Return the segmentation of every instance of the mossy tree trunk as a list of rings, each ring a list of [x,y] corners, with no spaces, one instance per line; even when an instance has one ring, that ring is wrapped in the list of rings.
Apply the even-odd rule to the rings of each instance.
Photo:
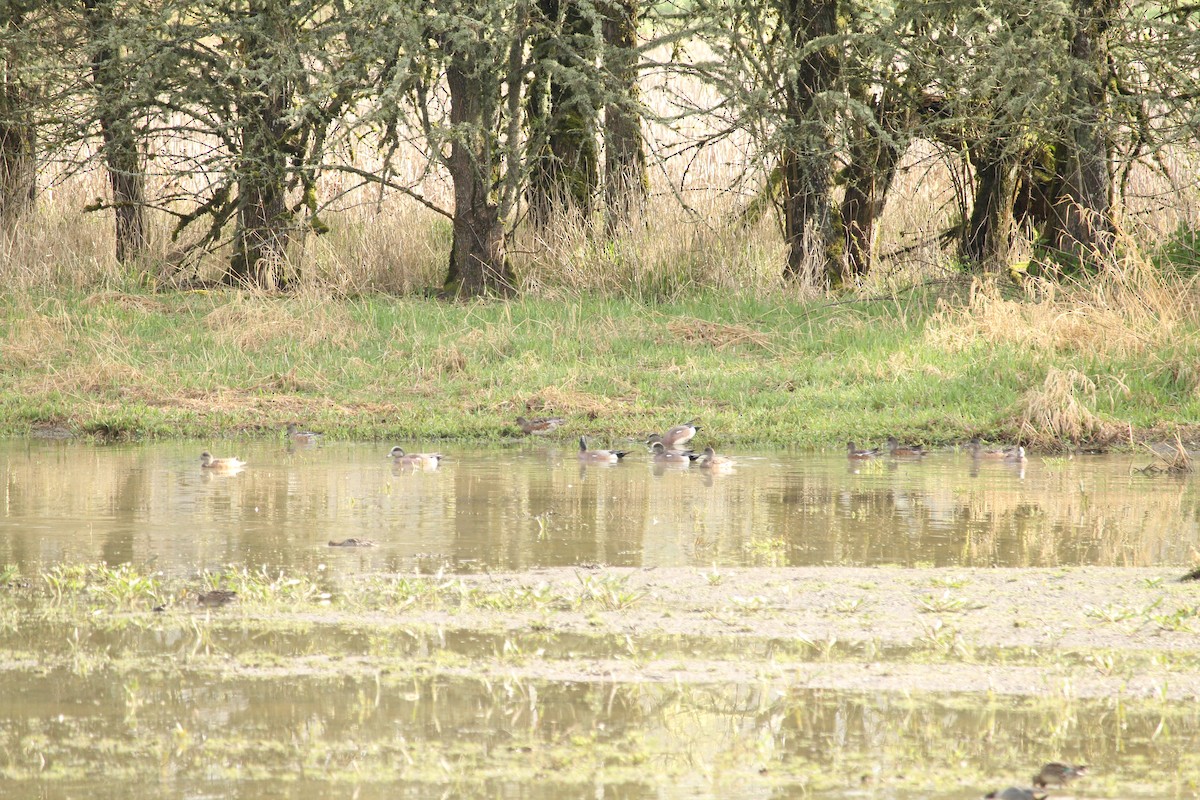
[[[1067,88],[1068,111],[1061,140],[1055,147],[1056,158],[1052,216],[1048,222],[1043,238],[1050,247],[1079,264],[1105,258],[1111,251],[1114,231],[1112,208],[1111,143],[1106,129],[1108,58],[1106,34],[1117,8],[1116,0],[1073,0],[1074,12],[1069,33],[1069,60],[1072,70]]]
[[[511,294],[516,285],[506,254],[504,228],[498,204],[493,199],[492,177],[498,170],[496,147],[490,132],[495,129],[500,92],[487,78],[479,80],[475,61],[468,52],[452,52],[445,73],[451,101],[450,120],[454,135],[446,164],[454,188],[453,239],[445,290],[457,295]]]
[[[27,12],[26,3],[6,1],[0,9],[0,30],[8,42],[0,56],[0,158],[0,223],[9,224],[30,208],[36,196],[37,161],[36,156],[37,142],[36,127],[32,120],[33,90],[22,78],[27,66],[23,61],[26,54],[20,44]]]
[[[969,152],[974,171],[975,185],[972,213],[965,228],[962,249],[964,258],[987,271],[999,271],[1008,268],[1015,229],[1014,203],[1016,198],[1020,157],[1009,148],[1003,140],[992,139],[978,143]]]
[[[840,214],[842,227],[845,265],[844,280],[855,280],[867,275],[872,266],[876,229],[890,188],[903,153],[901,141],[902,132],[910,123],[911,114],[898,103],[894,92],[885,91],[875,98],[866,98],[867,87],[860,87],[860,97],[873,112],[873,125],[860,120],[851,124],[851,138],[848,148],[848,160],[844,171],[845,187]]]
[[[603,31],[607,72],[612,85],[604,111],[605,172],[604,193],[606,227],[611,231],[625,224],[643,212],[649,187],[644,140],[639,109],[637,27],[640,10],[639,0],[609,0],[604,5]]]
[[[92,49],[91,64],[93,84],[99,111],[98,115],[103,145],[103,152],[113,195],[112,202],[115,219],[116,259],[122,263],[133,261],[144,252],[146,244],[145,195],[145,174],[131,107],[128,101],[129,86],[123,76],[125,65],[120,51],[119,34],[115,25],[113,0],[85,0],[84,5],[88,33]]]
[[[598,109],[594,67],[598,51],[591,5],[569,0],[536,0],[541,32],[534,43],[534,76],[528,100],[529,160],[530,173],[527,200],[532,221],[543,226],[561,211],[590,215],[599,182]]]
[[[784,274],[785,279],[823,285],[840,282],[840,268],[832,255],[833,231],[831,196],[832,127],[821,115],[821,95],[831,88],[837,76],[838,58],[835,48],[816,40],[834,35],[838,28],[838,3],[834,0],[782,0],[781,9],[797,57],[793,76],[784,83],[786,121],[790,129],[780,163],[783,180],[784,233],[788,251]]]
[[[237,188],[236,221],[232,255],[224,281],[231,284],[273,288],[284,286],[290,277],[284,266],[293,219],[286,202],[292,132],[286,119],[291,107],[293,89],[288,52],[293,35],[287,13],[287,0],[250,0],[241,47],[246,57],[246,70],[235,78],[238,146],[235,171]]]

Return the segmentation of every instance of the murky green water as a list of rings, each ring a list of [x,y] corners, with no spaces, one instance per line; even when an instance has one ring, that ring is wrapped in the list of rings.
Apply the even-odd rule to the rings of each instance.
[[[82,562],[137,563],[173,573],[228,564],[342,571],[508,570],[593,563],[617,566],[746,565],[771,566],[898,564],[940,566],[1183,565],[1200,546],[1200,493],[1197,478],[1143,477],[1129,471],[1150,459],[1120,456],[1030,461],[1022,468],[946,452],[919,461],[849,462],[841,454],[739,453],[737,470],[725,476],[652,464],[639,452],[617,466],[580,466],[572,449],[529,445],[485,450],[446,446],[447,458],[437,472],[393,470],[386,446],[337,444],[305,449],[242,441],[222,448],[207,443],[93,447],[76,443],[0,442],[0,562],[30,565]],[[233,477],[202,472],[196,459],[203,448],[239,455],[251,465]],[[349,537],[372,539],[376,548],[336,550],[326,544]]]
[[[1195,797],[1200,769],[1200,706],[1151,698],[1097,700],[1039,697],[814,690],[766,674],[758,684],[610,680],[598,666],[592,680],[529,679],[518,669],[527,657],[600,665],[606,659],[719,660],[920,662],[929,653],[857,643],[666,636],[597,636],[403,626],[403,609],[393,610],[398,628],[291,620],[274,627],[268,615],[178,606],[160,614],[41,599],[0,581],[0,798],[410,798],[473,797],[714,798],[817,797],[964,798],[1027,781],[1034,766],[1054,758],[1093,764],[1085,796]],[[848,463],[842,454],[736,453],[738,468],[725,476],[653,465],[639,452],[615,467],[579,466],[574,450],[536,443],[495,449],[442,448],[448,457],[438,471],[396,471],[380,444],[339,444],[300,449],[257,442],[91,446],[73,442],[0,441],[0,561],[29,576],[62,565],[107,562],[181,578],[224,567],[282,570],[324,582],[379,573],[508,570],[564,565],[781,567],[810,565],[1005,566],[1101,565],[1182,567],[1200,548],[1198,480],[1131,475],[1146,458],[1032,459],[1022,468],[946,452],[919,461]],[[250,465],[236,476],[201,471],[200,450],[242,456]],[[1030,649],[973,657],[1036,665],[1046,654]],[[328,540],[371,538],[375,548],[330,548]],[[1172,668],[1195,670],[1194,654],[1179,652]]]

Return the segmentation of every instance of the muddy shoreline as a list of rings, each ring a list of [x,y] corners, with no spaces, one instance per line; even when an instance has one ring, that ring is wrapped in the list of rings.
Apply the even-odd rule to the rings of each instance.
[[[1161,569],[1085,568],[1051,569],[828,568],[635,569],[567,568],[416,579],[448,583],[475,598],[470,604],[415,604],[399,610],[348,610],[338,606],[259,614],[252,603],[226,612],[274,625],[285,623],[435,631],[494,637],[516,643],[520,659],[474,657],[469,664],[420,665],[448,675],[508,676],[559,681],[742,683],[770,680],[812,688],[882,691],[983,692],[1007,695],[1182,699],[1200,697],[1200,583],[1178,583],[1178,575]],[[596,644],[585,653],[535,646],[567,636]],[[343,670],[374,669],[378,663],[350,656],[339,662]],[[267,671],[319,668],[321,657],[313,664],[272,665]],[[524,596],[543,598],[526,609],[510,598]]]

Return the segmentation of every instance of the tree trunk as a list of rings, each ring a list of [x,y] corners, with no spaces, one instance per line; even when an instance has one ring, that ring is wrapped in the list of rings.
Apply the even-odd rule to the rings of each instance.
[[[608,0],[604,6],[603,34],[606,47],[605,57],[609,78],[613,84],[604,112],[605,170],[604,196],[606,213],[606,227],[610,231],[627,224],[633,216],[643,212],[649,187],[644,142],[639,111],[637,32],[640,0]]]
[[[23,66],[18,48],[9,46],[0,56],[0,165],[0,222],[6,227],[31,207],[36,196],[36,130],[31,120],[32,91],[20,78]],[[25,12],[20,8],[7,7],[0,12],[0,29],[6,33],[21,31]]]
[[[964,234],[963,257],[988,271],[999,271],[1008,267],[1014,231],[1014,204],[1018,182],[1017,177],[1019,157],[1008,151],[1003,141],[989,141],[971,149],[971,159],[975,173],[975,187],[973,211]]]
[[[289,281],[283,265],[291,232],[292,216],[286,205],[289,133],[285,116],[290,109],[292,86],[279,50],[287,47],[291,37],[286,19],[286,0],[252,0],[243,45],[248,54],[247,67],[237,99],[240,146],[237,169],[237,215],[232,258],[225,279],[227,283],[279,289]]]
[[[848,164],[845,171],[846,186],[841,208],[845,257],[845,279],[852,280],[866,276],[872,265],[876,227],[883,210],[887,193],[896,174],[902,151],[895,140],[888,140],[880,131],[899,136],[908,123],[909,115],[902,109],[893,107],[892,93],[886,91],[873,105],[876,128],[862,123],[855,125],[854,140],[850,143]]]
[[[456,295],[476,296],[493,293],[509,294],[514,291],[515,283],[505,250],[505,236],[498,205],[492,201],[491,178],[496,168],[494,146],[489,137],[494,115],[487,109],[499,100],[498,86],[494,97],[487,97],[467,57],[454,57],[446,72],[451,103],[450,116],[454,133],[447,165],[454,189],[453,242],[445,290]]]
[[[85,0],[85,9],[93,50],[91,66],[94,89],[98,106],[104,154],[113,195],[117,261],[126,264],[142,255],[146,246],[145,203],[145,178],[133,122],[125,101],[126,87],[121,75],[120,54],[114,43],[113,12],[111,0]]]
[[[804,281],[817,286],[827,286],[840,280],[840,270],[831,252],[833,233],[830,187],[833,148],[830,127],[821,116],[818,97],[834,84],[839,58],[832,47],[823,45],[798,60],[794,77],[785,84],[786,113],[792,130],[781,161],[784,194],[784,231],[789,253],[783,274],[786,280]],[[836,0],[785,0],[783,10],[797,54],[815,39],[834,34],[838,25]]]
[[[597,102],[586,87],[594,85],[589,66],[595,61],[596,45],[590,29],[590,22],[581,13],[578,3],[558,0],[537,0],[545,32],[534,45],[536,75],[530,89],[529,109],[531,172],[527,196],[532,222],[544,226],[559,212],[590,214],[598,183]]]
[[[1114,232],[1112,209],[1111,145],[1103,122],[1107,98],[1108,51],[1105,36],[1115,11],[1115,0],[1075,0],[1070,49],[1072,72],[1069,88],[1068,114],[1063,139],[1056,147],[1055,184],[1053,211],[1044,238],[1052,248],[1081,263],[1102,259],[1111,252]]]

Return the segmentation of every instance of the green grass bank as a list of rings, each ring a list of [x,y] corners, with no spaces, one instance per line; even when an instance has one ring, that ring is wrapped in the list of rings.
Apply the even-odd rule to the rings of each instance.
[[[554,435],[570,441],[582,433],[609,443],[698,417],[718,447],[743,444],[838,448],[848,439],[877,444],[889,435],[934,445],[962,442],[976,435],[992,441],[1021,441],[1044,451],[1071,444],[1118,446],[1134,438],[1195,441],[1200,427],[1200,317],[1192,284],[1116,285],[1096,281],[1084,292],[1003,290],[965,281],[877,296],[801,301],[783,296],[704,295],[659,303],[580,296],[458,303],[377,295],[335,300],[315,293],[269,296],[234,291],[143,294],[113,291],[8,294],[0,303],[0,433],[19,436],[51,428],[105,438],[277,436],[291,419],[332,438],[491,441],[517,435],[517,415],[562,415],[570,421]]]

